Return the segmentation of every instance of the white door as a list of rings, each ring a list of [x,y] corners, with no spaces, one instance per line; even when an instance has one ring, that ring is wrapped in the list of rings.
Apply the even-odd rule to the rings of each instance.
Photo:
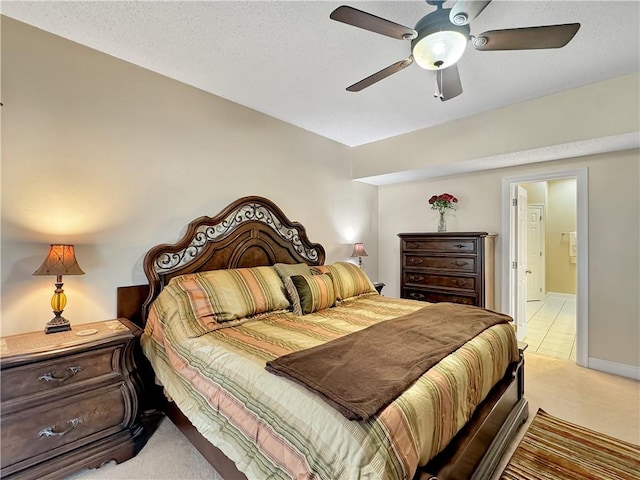
[[[545,292],[545,257],[543,205],[528,205],[527,214],[528,221],[527,244],[527,250],[528,254],[527,261],[527,301],[538,301],[543,300]]]
[[[510,246],[512,264],[511,273],[511,313],[514,319],[518,340],[523,340],[526,336],[527,313],[526,309],[527,291],[527,190],[516,184],[511,184],[511,222],[512,228]]]

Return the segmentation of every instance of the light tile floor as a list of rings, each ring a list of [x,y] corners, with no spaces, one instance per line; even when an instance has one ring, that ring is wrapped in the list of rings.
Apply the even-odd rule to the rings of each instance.
[[[576,332],[576,305],[575,298],[567,298],[556,296],[549,296],[543,301],[533,301],[527,302],[527,334],[524,340],[528,345],[529,351],[539,354],[559,359],[575,361],[576,350],[575,346]]]

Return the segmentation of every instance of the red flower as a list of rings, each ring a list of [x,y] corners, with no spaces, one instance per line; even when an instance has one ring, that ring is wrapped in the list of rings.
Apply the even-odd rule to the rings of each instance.
[[[458,199],[454,196],[448,193],[444,193],[439,195],[434,195],[429,198],[428,202],[431,206],[432,209],[437,210],[442,213],[447,209],[455,209],[454,204],[458,203]]]

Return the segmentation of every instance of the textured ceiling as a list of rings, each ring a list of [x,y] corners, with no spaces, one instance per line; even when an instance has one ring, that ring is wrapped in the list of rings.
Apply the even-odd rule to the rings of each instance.
[[[640,62],[640,1],[493,1],[471,25],[472,35],[493,29],[579,22],[582,28],[568,46],[562,49],[507,52],[479,52],[469,47],[458,64],[465,93],[445,103],[433,98],[434,73],[412,66],[357,94],[344,91],[349,85],[409,55],[410,42],[395,40],[330,20],[329,13],[343,3],[411,27],[434,8],[421,0],[373,2],[295,1],[184,1],[180,2],[74,1],[2,1],[1,8],[5,15],[149,69],[344,144],[354,146],[413,131],[496,108],[638,71]]]

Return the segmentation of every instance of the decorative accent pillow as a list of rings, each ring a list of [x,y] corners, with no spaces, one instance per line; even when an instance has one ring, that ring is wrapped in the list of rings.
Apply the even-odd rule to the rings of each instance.
[[[301,303],[296,290],[287,285],[286,280],[293,275],[301,275],[308,276],[312,275],[309,265],[303,263],[293,264],[276,263],[273,266],[285,286],[286,293],[287,293],[292,307]]]
[[[304,275],[308,276],[311,275],[311,271],[310,267],[306,263],[288,264],[281,263],[277,263],[273,265],[273,267],[283,281],[287,277],[294,275]]]
[[[322,275],[311,275],[307,276],[299,275],[294,275],[285,279],[285,286],[290,293],[294,291],[298,300],[293,306],[294,313],[298,315],[302,315],[325,309],[334,306],[336,302],[336,294],[331,276],[324,274]]]
[[[339,262],[332,264],[319,267],[312,267],[312,272],[324,273],[328,273],[333,280],[338,299],[342,301],[354,297],[367,293],[377,293],[376,289],[364,271],[357,266],[349,262]]]
[[[261,267],[231,269],[202,272],[175,277],[171,282],[176,282],[179,286],[188,296],[190,304],[195,316],[201,322],[215,324],[268,312],[287,309],[291,306],[285,294],[283,285],[278,274],[272,267],[265,266]]]

